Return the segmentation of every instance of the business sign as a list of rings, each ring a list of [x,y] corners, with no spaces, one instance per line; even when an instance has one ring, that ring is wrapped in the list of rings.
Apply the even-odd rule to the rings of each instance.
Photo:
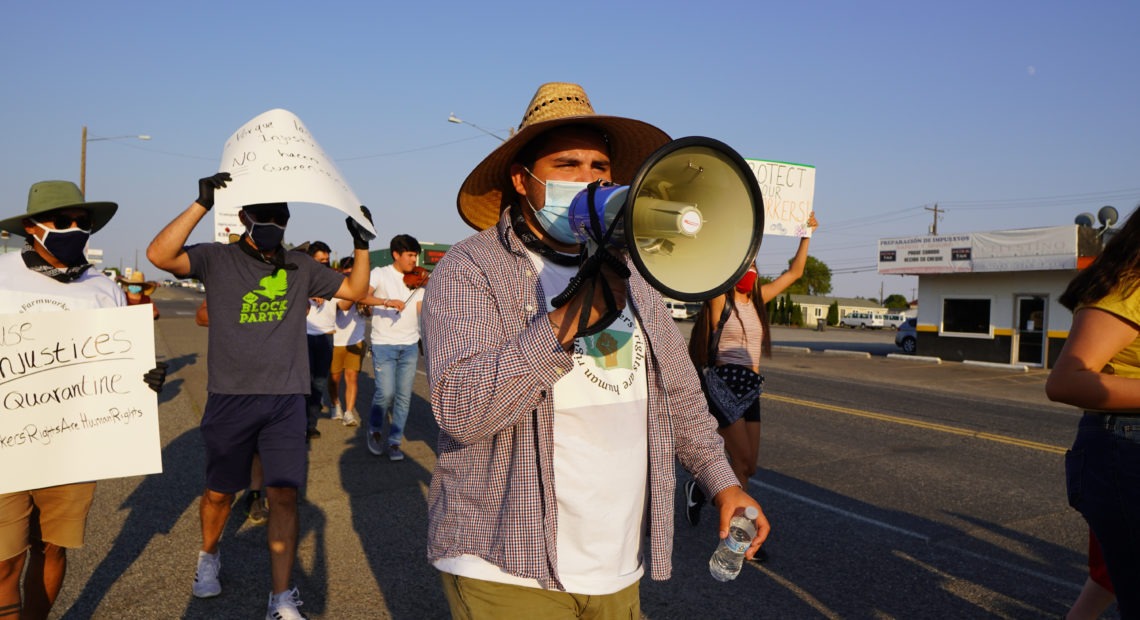
[[[765,220],[764,234],[769,235],[801,237],[810,237],[813,231],[806,225],[813,210],[815,175],[814,166],[784,162],[755,159],[745,159],[748,165],[756,177],[763,197]]]
[[[1074,225],[940,236],[889,238],[879,240],[878,270],[880,274],[919,275],[926,274],[974,272],[1003,272],[1076,269],[1078,262],[1078,227]]]
[[[232,182],[216,192],[214,209],[215,241],[228,243],[230,234],[241,234],[244,230],[237,215],[241,207],[250,204],[280,202],[305,202],[331,206],[354,218],[369,231],[375,234],[375,229],[363,216],[360,208],[362,203],[340,173],[332,159],[327,156],[316,140],[299,118],[287,110],[274,109],[257,116],[238,129],[225,143],[219,171],[231,173]]]
[[[10,492],[85,481],[162,472],[157,395],[143,382],[143,375],[155,366],[153,320],[150,304],[121,308],[0,315],[0,472],[0,493]]]
[[[970,235],[949,235],[947,236],[935,236],[880,239],[879,244],[878,271],[882,274],[919,274],[967,272],[971,271],[971,252]]]

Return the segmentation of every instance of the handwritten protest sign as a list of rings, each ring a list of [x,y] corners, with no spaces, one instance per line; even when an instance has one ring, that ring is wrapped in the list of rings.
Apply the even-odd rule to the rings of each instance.
[[[337,168],[299,118],[287,110],[274,109],[257,116],[238,129],[225,143],[219,170],[230,173],[233,180],[227,187],[216,192],[214,209],[215,241],[227,243],[231,233],[239,234],[245,230],[237,215],[241,207],[248,204],[279,202],[305,202],[331,206],[352,217],[374,235],[376,230],[361,213],[361,202]]]
[[[69,483],[162,472],[157,395],[145,385],[142,375],[155,366],[152,308],[147,304],[124,308],[0,315],[0,472],[0,493]]]
[[[757,178],[762,193],[765,212],[765,233],[780,236],[810,237],[812,232],[806,225],[813,208],[815,170],[814,166],[776,161],[753,159],[745,159]]]

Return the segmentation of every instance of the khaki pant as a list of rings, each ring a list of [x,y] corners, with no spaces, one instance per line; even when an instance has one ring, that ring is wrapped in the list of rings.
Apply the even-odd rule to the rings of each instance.
[[[641,618],[639,583],[635,583],[616,593],[605,595],[580,595],[560,591],[505,584],[457,576],[447,573],[441,573],[444,590],[454,620],[522,620],[541,619],[637,620]]]

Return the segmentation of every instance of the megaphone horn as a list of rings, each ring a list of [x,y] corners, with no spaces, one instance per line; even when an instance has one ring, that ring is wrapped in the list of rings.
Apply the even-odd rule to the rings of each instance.
[[[727,292],[746,271],[757,254],[762,238],[764,222],[762,195],[755,176],[741,155],[725,144],[712,138],[695,136],[675,140],[659,148],[641,165],[630,186],[592,186],[576,195],[569,208],[570,225],[581,244],[627,249],[636,267],[649,284],[666,296],[683,301],[701,301]]]

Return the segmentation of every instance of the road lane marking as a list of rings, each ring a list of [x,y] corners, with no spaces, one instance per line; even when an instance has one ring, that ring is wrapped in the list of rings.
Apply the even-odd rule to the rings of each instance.
[[[1001,443],[1054,454],[1065,455],[1067,448],[1017,438],[1008,436],[899,417],[862,410],[772,394],[766,391],[762,398],[823,410],[929,430]]]
[[[884,529],[928,543],[932,542],[929,536],[903,528],[844,509],[777,487],[754,478],[750,478],[749,483],[763,489],[777,493],[848,518]]]
[[[1081,589],[1071,581],[1056,577],[1040,571],[1025,567],[981,553],[968,550],[953,544],[948,540],[933,541],[929,536],[869,517],[796,493],[777,487],[753,477],[749,479],[750,485],[790,498],[826,511],[876,527],[909,537],[931,545],[956,552],[979,561],[983,561],[1009,571],[1022,574],[1031,578],[1047,582],[1076,591]],[[763,570],[769,577],[774,576],[767,570]],[[800,598],[811,604],[809,600],[800,595]],[[800,592],[793,590],[798,596]],[[969,535],[966,531],[962,535]]]

